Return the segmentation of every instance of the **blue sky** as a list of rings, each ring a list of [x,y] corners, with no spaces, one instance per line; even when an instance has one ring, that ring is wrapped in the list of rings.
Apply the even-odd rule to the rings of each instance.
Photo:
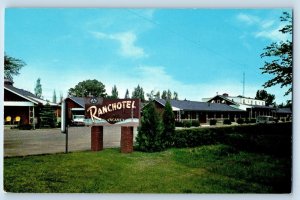
[[[167,90],[176,91],[179,95],[179,99],[186,99],[199,101],[203,98],[225,93],[234,96],[241,95],[243,91],[242,81],[244,72],[246,77],[245,96],[254,97],[258,89],[263,89],[262,84],[273,76],[262,74],[259,68],[263,66],[265,60],[260,58],[263,48],[272,42],[286,39],[286,36],[277,31],[283,26],[279,19],[283,11],[292,11],[284,9],[124,9],[39,9],[12,8],[6,9],[5,20],[5,52],[9,55],[24,60],[27,64],[14,79],[16,87],[25,89],[33,92],[37,79],[41,78],[44,98],[51,100],[55,89],[58,98],[61,92],[65,98],[68,90],[79,82],[88,79],[97,79],[105,85],[109,95],[114,84],[118,88],[120,98],[124,97],[126,89],[131,93],[138,84],[143,87],[145,92]],[[283,96],[287,89],[277,86],[266,89],[270,94],[275,94],[277,103],[285,102],[290,96]]]

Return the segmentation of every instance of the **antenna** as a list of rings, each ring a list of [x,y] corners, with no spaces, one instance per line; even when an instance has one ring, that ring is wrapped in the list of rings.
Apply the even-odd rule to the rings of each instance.
[[[243,97],[245,97],[245,72],[243,72]]]

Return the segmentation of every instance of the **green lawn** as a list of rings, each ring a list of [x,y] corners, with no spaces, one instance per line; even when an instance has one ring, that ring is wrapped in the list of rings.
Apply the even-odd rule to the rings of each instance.
[[[223,145],[211,145],[194,148],[176,149],[170,149],[166,151],[157,153],[145,153],[136,151],[130,154],[123,154],[119,153],[119,149],[108,149],[98,152],[80,152],[65,154],[61,154],[7,158],[4,159],[4,189],[8,192],[25,192],[44,193],[44,192],[83,193],[193,193],[289,193],[291,181],[291,164],[290,159],[250,153],[238,151],[229,146]]]

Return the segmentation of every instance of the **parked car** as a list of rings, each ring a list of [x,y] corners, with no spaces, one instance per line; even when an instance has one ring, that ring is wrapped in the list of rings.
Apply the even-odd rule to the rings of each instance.
[[[85,119],[84,115],[73,115],[73,118],[71,122],[73,123],[70,125],[75,126],[84,126],[85,125],[84,120]]]
[[[258,116],[256,119],[256,123],[261,124],[266,124],[275,123],[275,121],[274,117],[270,116]]]

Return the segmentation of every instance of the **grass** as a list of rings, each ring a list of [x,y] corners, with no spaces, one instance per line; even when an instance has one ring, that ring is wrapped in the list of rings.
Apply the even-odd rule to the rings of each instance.
[[[223,145],[211,145],[194,148],[176,149],[170,149],[166,151],[157,153],[145,153],[136,151],[130,154],[121,154],[118,149],[108,149],[98,152],[80,152],[65,154],[61,154],[7,158],[4,159],[4,188],[7,192],[62,193],[289,193],[291,189],[291,164],[290,159],[250,153],[239,151],[229,146]]]

